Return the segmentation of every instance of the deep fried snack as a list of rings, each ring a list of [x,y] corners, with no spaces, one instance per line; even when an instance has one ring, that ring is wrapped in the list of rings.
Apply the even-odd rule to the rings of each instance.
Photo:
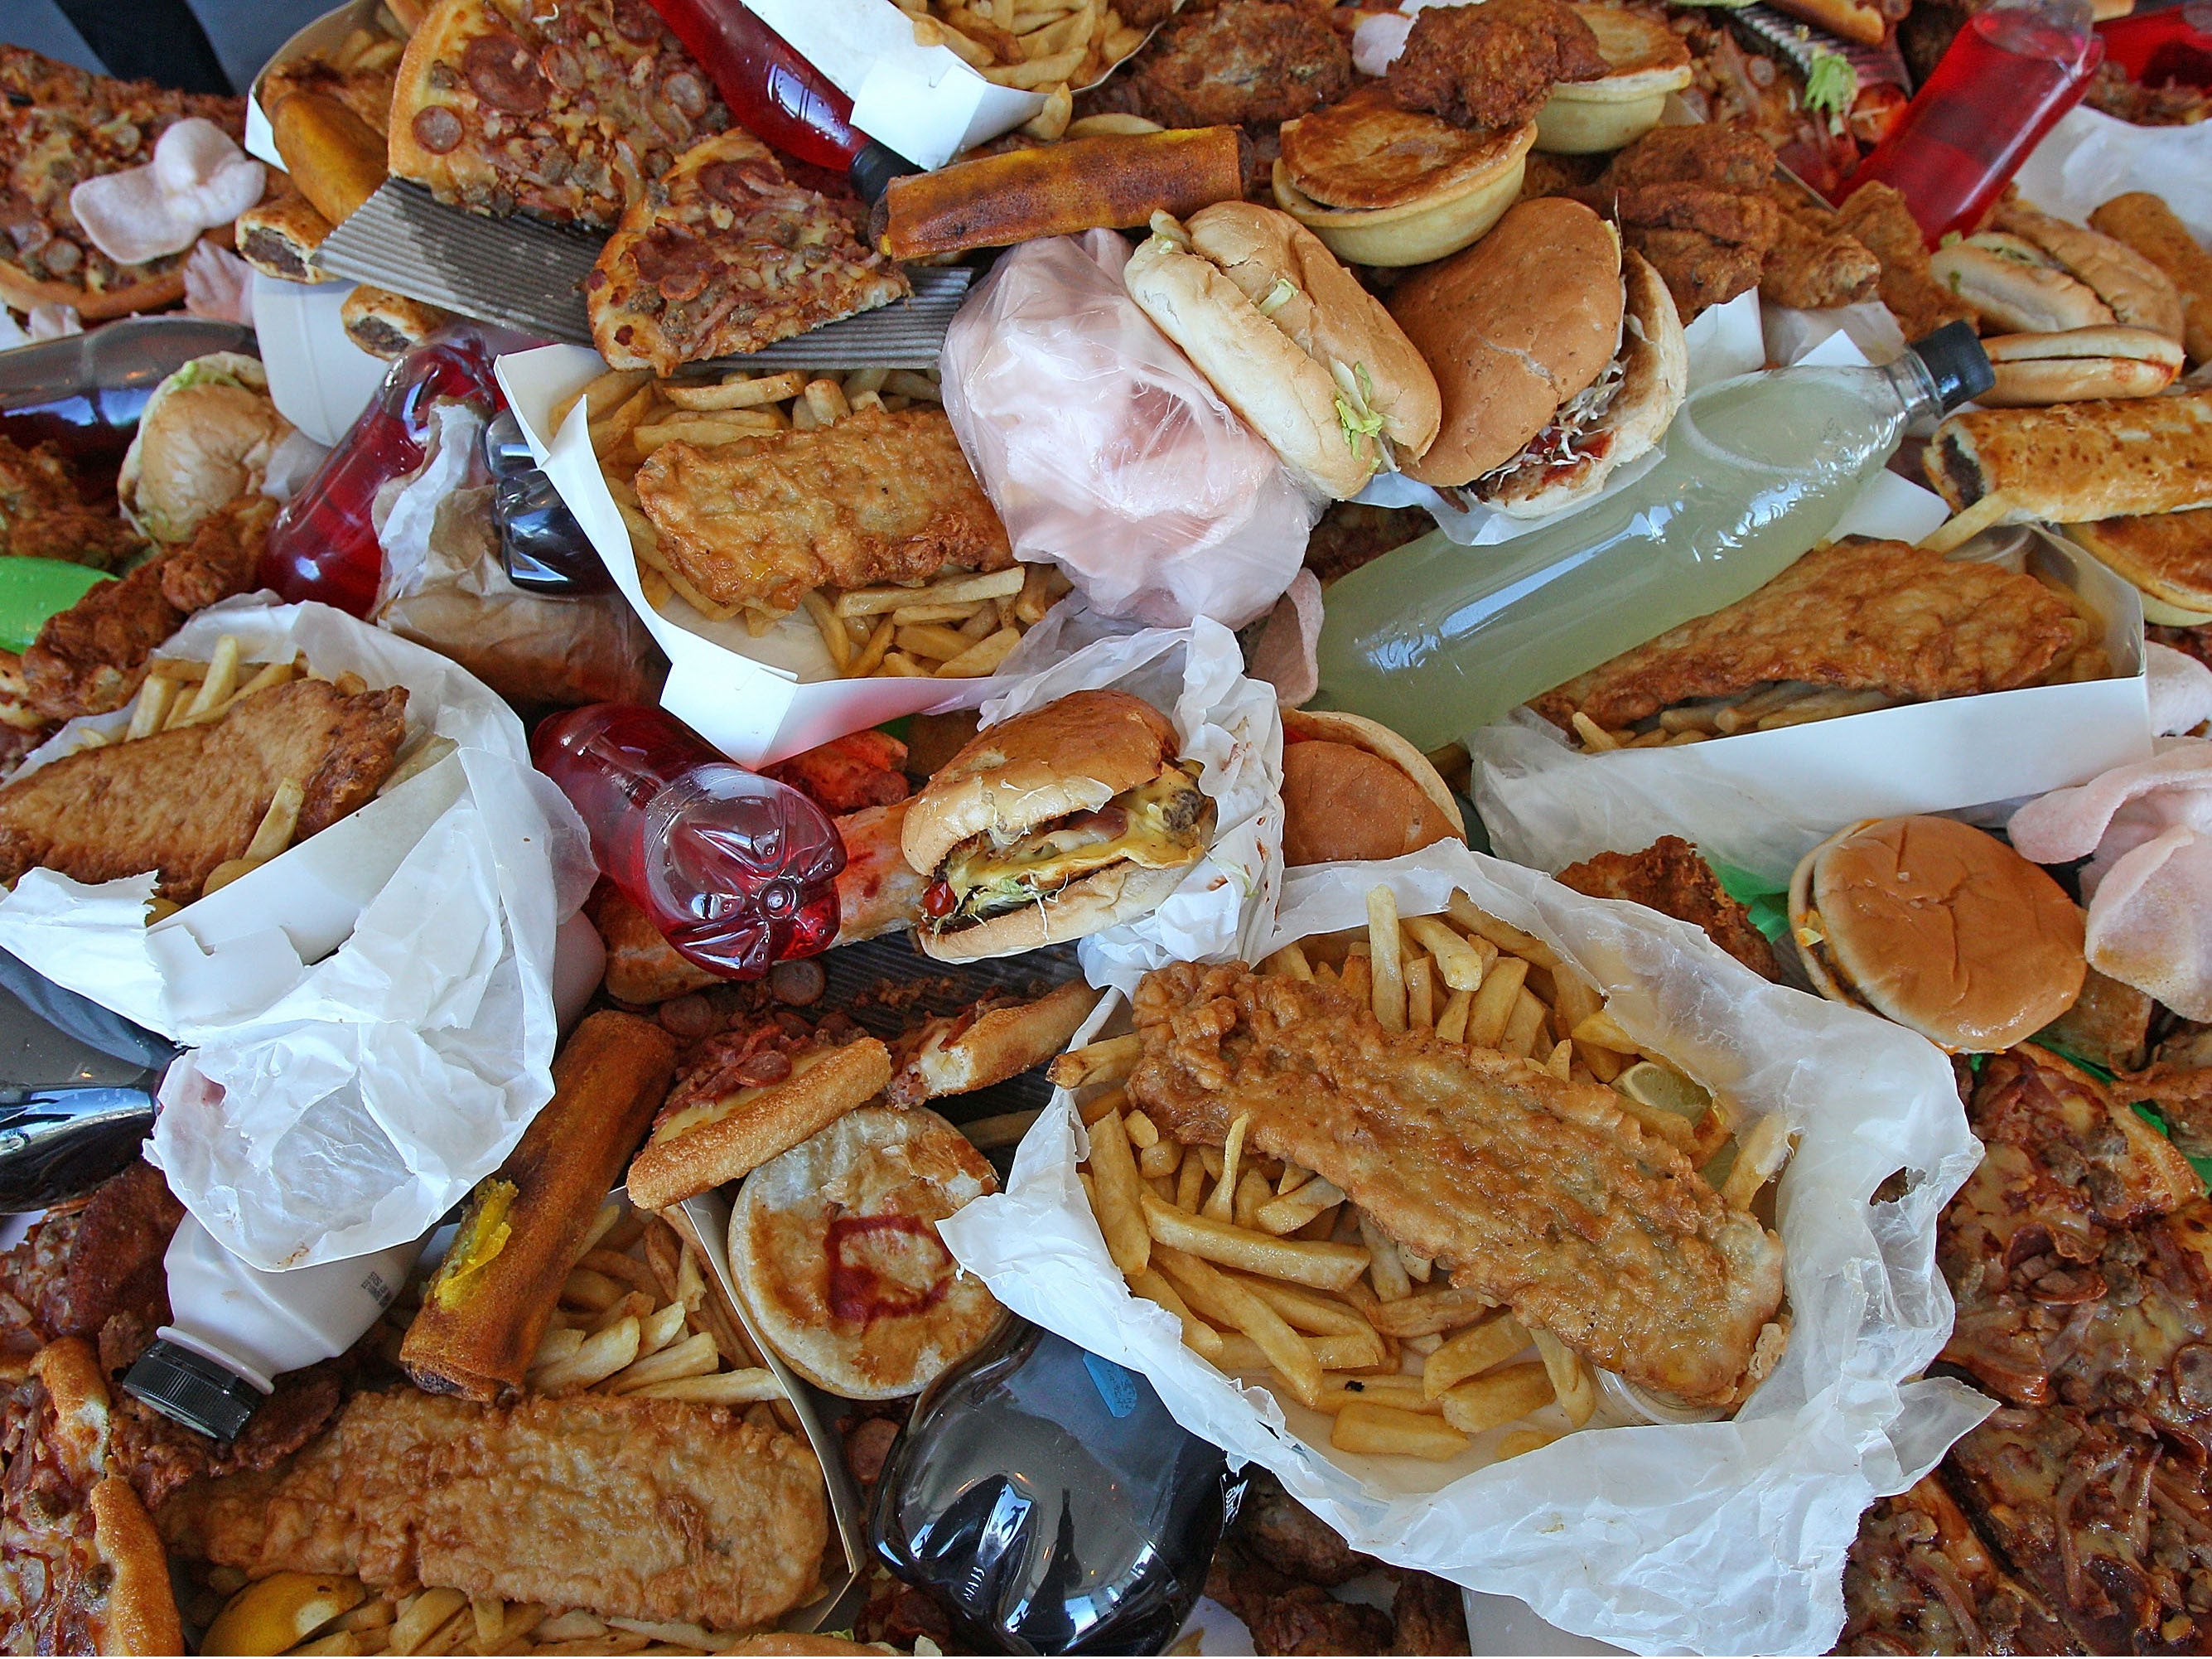
[[[1401,105],[1431,112],[1455,125],[1508,130],[1533,120],[1555,83],[1601,79],[1611,71],[1591,27],[1562,0],[1492,0],[1484,5],[1431,7],[1418,13],[1401,53],[1388,68],[1387,86]]]
[[[1881,263],[1863,244],[1841,229],[1835,213],[1808,204],[1795,187],[1777,183],[1771,191],[1781,211],[1775,238],[1765,256],[1759,283],[1762,298],[1769,304],[1809,309],[1821,309],[1862,302],[1877,295],[1881,275]]]
[[[1601,180],[1613,186],[1693,182],[1729,191],[1765,192],[1772,176],[1775,160],[1772,147],[1755,133],[1727,125],[1699,125],[1656,127],[1615,155]]]
[[[1170,129],[1291,120],[1343,96],[1352,83],[1349,44],[1321,12],[1308,5],[1267,0],[1227,0],[1206,9],[1189,9],[1169,22],[1127,70],[1140,112]]]
[[[1712,868],[1687,841],[1667,835],[1634,854],[1606,852],[1559,871],[1556,878],[1562,884],[1590,896],[1632,902],[1698,927],[1724,951],[1762,977],[1779,982],[1781,975],[1767,939],[1753,925],[1747,910],[1725,891]]]
[[[824,430],[775,432],[702,449],[680,440],[660,445],[638,471],[635,484],[644,510],[662,534],[661,550],[681,574],[710,600],[784,616],[798,607],[803,593],[828,583],[848,589],[882,582],[914,582],[951,570],[997,572],[1014,562],[1007,533],[970,469],[945,413],[932,405],[895,411],[862,409]]]
[[[2191,361],[2200,363],[2212,358],[2212,257],[2159,196],[2136,191],[2115,198],[2100,205],[2089,217],[2092,228],[2127,245],[2166,273],[2179,291],[2185,310],[2185,339]]]
[[[665,1095],[676,1064],[677,1043],[659,1025],[616,1011],[600,1011],[583,1020],[554,1063],[554,1094],[497,1172],[477,1185],[450,1249],[430,1279],[400,1351],[399,1362],[419,1388],[489,1402],[520,1390],[568,1275],[582,1255],[596,1212]]]
[[[1798,681],[1923,701],[2011,689],[2030,684],[2076,643],[2078,622],[2066,599],[2033,579],[1986,562],[1954,562],[1899,542],[1849,539],[1816,549],[1744,600],[1679,626],[1532,701],[1533,708],[1565,729],[1577,708],[1609,731],[1631,725],[1680,702],[1730,696],[1770,682]]]
[[[1881,264],[1880,296],[1909,339],[1917,339],[1953,320],[1974,321],[1973,308],[1933,278],[1923,235],[1901,196],[1889,185],[1875,180],[1857,188],[1837,211],[1837,228],[1864,246]]]
[[[1570,193],[1618,222],[1625,241],[1650,261],[1666,282],[1684,322],[1758,284],[1768,250],[1780,233],[1782,213],[1767,190],[1775,161],[1772,149],[1754,134],[1726,126],[1657,127],[1620,152],[1595,183]]]
[[[404,733],[405,690],[398,687],[347,696],[325,681],[300,678],[244,697],[217,722],[175,727],[141,739],[77,751],[0,788],[0,878],[11,883],[32,867],[46,867],[89,884],[155,871],[163,895],[180,903],[196,898],[215,866],[245,854],[281,785],[292,781],[302,788],[296,836],[304,840],[365,804],[390,774]]]
[[[70,464],[57,445],[43,441],[26,449],[0,435],[0,556],[41,557],[110,568],[143,544],[144,539],[115,513],[83,505]]]
[[[986,997],[952,1016],[933,1018],[902,1036],[894,1050],[894,1072],[884,1095],[891,1105],[908,1109],[931,1099],[975,1091],[1042,1066],[1062,1050],[1097,1001],[1099,994],[1079,979],[1068,981],[1035,1000],[1008,995]]]
[[[14,1249],[0,1255],[0,1308],[22,1310],[27,1342],[6,1344],[24,1354],[47,1342],[69,1335],[95,1339],[110,1319],[121,1316],[134,1318],[149,1330],[167,1317],[163,1255],[184,1212],[157,1170],[137,1161],[100,1186],[80,1207],[49,1212]]]
[[[1256,975],[1242,966],[1176,965],[1146,975],[1133,1003],[1144,1054],[1126,1085],[1129,1098],[1175,1139],[1222,1145],[1234,1118],[1249,1113],[1244,1146],[1293,1161],[1332,1182],[1401,1244],[1451,1272],[1454,1288],[1476,1291],[1600,1366],[1682,1399],[1726,1404],[1741,1397],[1779,1354],[1765,1334],[1781,1304],[1781,1243],[1748,1214],[1729,1209],[1680,1152],[1622,1115],[1608,1089],[1564,1080],[1530,1061],[1443,1042],[1426,1029],[1386,1034],[1365,1001],[1321,982]],[[1577,1219],[1560,1226],[1563,1205]]]
[[[641,1620],[681,1620],[735,1631],[770,1621],[814,1593],[829,1528],[819,1467],[804,1439],[746,1423],[726,1407],[594,1392],[490,1407],[404,1389],[354,1398],[333,1427],[279,1470],[196,1481],[163,1505],[157,1520],[172,1551],[262,1576],[278,1571],[351,1574],[376,1587],[431,1586]]]

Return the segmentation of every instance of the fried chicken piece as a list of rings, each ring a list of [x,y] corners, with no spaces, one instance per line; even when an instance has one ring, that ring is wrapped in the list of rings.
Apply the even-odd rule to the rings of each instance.
[[[1434,1574],[1394,1567],[1390,1571],[1396,1583],[1391,1607],[1395,1633],[1389,1652],[1395,1656],[1455,1655],[1467,1651],[1469,1646],[1463,1595],[1459,1586]]]
[[[1335,1600],[1320,1585],[1292,1578],[1251,1555],[1243,1546],[1231,1541],[1218,1550],[1207,1577],[1206,1593],[1237,1616],[1248,1627],[1255,1653],[1270,1656],[1373,1654],[1389,1651],[1394,1635],[1392,1620],[1376,1607]]]
[[[904,410],[863,410],[823,430],[781,432],[702,449],[680,441],[659,446],[639,470],[635,483],[642,507],[660,532],[662,550],[680,574],[712,601],[780,617],[798,608],[804,592],[827,584],[842,588],[926,580],[952,570],[988,572],[1008,568],[1014,561],[1006,530],[971,471],[942,409],[916,406]]]
[[[70,1335],[94,1339],[112,1318],[133,1315],[150,1328],[166,1322],[168,1314],[163,1257],[184,1212],[160,1172],[142,1161],[134,1163],[94,1190],[80,1206],[46,1214],[13,1249],[0,1255],[0,1321],[11,1320],[31,1337],[30,1348]]]
[[[1779,983],[1781,974],[1767,939],[1751,921],[1748,911],[1726,892],[1715,872],[1689,842],[1668,835],[1634,854],[1606,852],[1559,871],[1557,878],[1562,884],[1590,896],[1632,902],[1701,928],[1722,949],[1753,971]]]
[[[1720,125],[1656,128],[1619,153],[1594,184],[1567,192],[1620,224],[1625,242],[1649,259],[1666,282],[1684,322],[1758,284],[1767,250],[1780,233],[1780,210],[1766,191],[1774,165],[1773,149],[1754,134]]]
[[[1607,159],[1602,155],[1556,155],[1542,151],[1530,151],[1526,158],[1519,199],[1525,200],[1546,196],[1569,195],[1593,183],[1601,174]]]
[[[1272,1472],[1253,1468],[1229,1535],[1251,1557],[1285,1576],[1329,1588],[1341,1585],[1377,1569],[1375,1559],[1352,1550],[1337,1532],[1291,1498]]]
[[[2074,647],[2080,622],[2065,599],[2033,578],[1984,562],[1960,562],[1895,541],[1850,538],[1814,550],[1744,600],[1682,624],[1532,701],[1535,711],[1565,729],[1577,708],[1609,730],[1629,726],[1677,702],[1735,695],[1771,682],[1800,681],[1919,701],[2012,689],[2031,684]]]
[[[1560,0],[1488,0],[1488,4],[1433,6],[1418,13],[1401,53],[1389,67],[1386,81],[1391,94],[1403,107],[1430,111],[1454,125],[1492,130],[1517,128],[1534,119],[1556,83],[1602,78],[1609,69],[1589,24]]]
[[[1394,1238],[1449,1270],[1455,1287],[1473,1289],[1605,1368],[1680,1398],[1719,1403],[1738,1400],[1780,1355],[1781,1244],[1750,1215],[1729,1209],[1680,1152],[1623,1115],[1610,1089],[1560,1079],[1528,1060],[1444,1042],[1425,1030],[1386,1034],[1365,1002],[1331,983],[1258,976],[1242,966],[1176,965],[1146,975],[1133,1000],[1143,1054],[1126,1086],[1130,1098],[1178,1140],[1221,1145],[1235,1116],[1249,1113],[1245,1146],[1297,1162],[1335,1182]]]
[[[2004,1571],[1937,1478],[1929,1474],[1901,1496],[1881,1499],[1866,1511],[1847,1558],[1844,1579],[1846,1621],[1833,1652],[1867,1655],[1984,1653],[2051,1655],[2072,1652],[2072,1645],[2043,1601]]]
[[[295,839],[303,840],[365,804],[390,774],[405,732],[404,687],[347,696],[325,681],[301,678],[240,699],[222,719],[65,756],[0,789],[0,879],[11,882],[39,866],[91,884],[154,871],[165,895],[181,903],[195,899],[215,866],[244,854],[282,782],[293,780],[304,790]]]
[[[1861,302],[1877,295],[1881,274],[1881,263],[1865,246],[1840,228],[1834,212],[1813,209],[1793,187],[1777,183],[1772,191],[1780,212],[1776,237],[1765,258],[1759,286],[1763,300],[1771,304],[1808,309],[1823,309]]]
[[[1389,508],[1351,501],[1331,502],[1310,535],[1304,562],[1325,586],[1375,559],[1429,532],[1435,524],[1424,509],[1411,507]]]
[[[1313,6],[1269,0],[1227,0],[1208,10],[1188,10],[1170,21],[1124,72],[1137,112],[1172,128],[1247,124],[1279,124],[1340,98],[1351,88],[1352,65],[1348,44]]]
[[[112,1419],[111,1446],[117,1466],[150,1512],[192,1480],[271,1469],[323,1431],[341,1407],[345,1377],[356,1368],[349,1359],[342,1358],[283,1374],[276,1379],[276,1390],[258,1406],[235,1441],[220,1443],[157,1413],[128,1395],[118,1400]],[[120,1370],[103,1351],[102,1365],[112,1374]]]
[[[1729,244],[1696,231],[1623,226],[1623,242],[1643,255],[1658,271],[1669,289],[1680,318],[1686,325],[1712,306],[1723,304],[1758,284],[1764,263],[1763,248],[1757,244]]]
[[[143,538],[114,512],[85,506],[68,460],[58,446],[45,441],[26,449],[0,436],[0,556],[42,557],[110,569],[143,544]]]
[[[1718,189],[1765,194],[1774,173],[1775,155],[1772,147],[1753,132],[1724,125],[1698,124],[1688,125],[1656,127],[1619,152],[1600,178],[1602,185],[1619,187],[1661,184],[1696,183]]]
[[[1917,340],[1953,320],[1975,321],[1974,309],[1935,281],[1929,272],[1929,258],[1922,232],[1902,198],[1892,186],[1876,180],[1857,188],[1837,211],[1837,228],[1864,246],[1881,262],[1880,297],[1896,319],[1907,340]]]
[[[185,616],[256,587],[261,556],[278,507],[272,499],[256,494],[238,498],[201,521],[191,540],[167,553],[161,561],[162,592],[168,603]]]
[[[2146,1071],[2122,1068],[2130,1098],[2150,1103],[2166,1125],[2174,1143],[2190,1158],[2212,1158],[2212,1028],[2186,1028],[2163,1042],[2157,1057]]]
[[[846,734],[763,769],[764,775],[795,787],[831,814],[853,812],[905,799],[911,792],[903,769],[907,758],[907,744],[886,732],[872,728]]]
[[[1592,204],[1616,218],[1624,228],[1646,231],[1692,231],[1722,244],[1765,246],[1772,242],[1779,228],[1779,210],[1769,197],[1727,187],[1686,181],[1648,184],[1600,185],[1585,192],[1599,198]]]
[[[373,1585],[406,1590],[421,1584],[636,1619],[690,1621],[733,1632],[771,1621],[814,1593],[829,1531],[820,1469],[804,1439],[748,1424],[726,1407],[593,1393],[492,1407],[403,1389],[355,1397],[332,1427],[279,1469],[193,1482],[163,1505],[157,1518],[173,1552],[263,1575],[282,1570],[356,1575]]]

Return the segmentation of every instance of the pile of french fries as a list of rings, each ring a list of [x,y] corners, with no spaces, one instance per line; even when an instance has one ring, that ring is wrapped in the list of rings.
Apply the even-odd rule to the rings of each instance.
[[[1024,130],[1048,142],[1061,137],[1070,120],[1073,89],[1091,85],[1142,46],[1146,33],[1128,25],[1106,0],[896,0],[909,18],[917,46],[946,47],[987,79],[999,85],[1045,94],[1047,106]]]
[[[561,1395],[588,1391],[731,1406],[758,1425],[797,1431],[799,1420],[704,1261],[697,1243],[659,1215],[636,1210],[618,1196],[602,1205],[530,1371],[527,1386],[534,1395]],[[429,1588],[403,1595],[373,1589],[349,1577],[317,1576],[318,1595],[305,1595],[307,1574],[286,1573],[248,1585],[234,1569],[211,1567],[201,1582],[214,1598],[262,1597],[251,1627],[279,1629],[295,1638],[286,1644],[226,1650],[316,1655],[574,1654],[695,1655],[726,1650],[739,1638],[686,1623],[645,1621],[470,1596],[451,1588]],[[379,1336],[392,1363],[421,1300],[428,1268],[410,1278],[383,1320]],[[196,1611],[213,1618],[213,1601]]]
[[[1547,1331],[1531,1329],[1398,1243],[1325,1176],[1243,1147],[1248,1118],[1237,1117],[1219,1148],[1170,1140],[1121,1088],[1142,1052],[1135,1034],[1106,1037],[1060,1056],[1049,1075],[1076,1095],[1091,1152],[1079,1173],[1110,1255],[1133,1291],[1175,1316],[1188,1346],[1227,1373],[1263,1375],[1299,1404],[1332,1417],[1331,1445],[1348,1452],[1453,1461],[1491,1430],[1504,1430],[1490,1450],[1498,1462],[1535,1449],[1589,1422],[1597,1405],[1595,1382],[1579,1358]],[[1739,1126],[1723,1103],[1626,1033],[1605,1010],[1603,994],[1544,944],[1454,894],[1444,914],[1401,918],[1387,887],[1370,891],[1366,928],[1291,943],[1266,959],[1259,971],[1340,986],[1364,1001],[1385,1031],[1430,1030],[1438,1041],[1522,1057],[1559,1077],[1614,1088],[1623,1113],[1684,1152],[1733,1208],[1748,1211],[1790,1155],[1787,1124],[1776,1114]]]
[[[647,371],[608,371],[553,407],[556,430],[580,400],[587,406],[593,450],[630,537],[646,597],[657,611],[677,597],[710,621],[743,619],[757,638],[782,621],[782,612],[720,604],[698,591],[660,554],[659,530],[643,511],[633,483],[637,467],[660,445],[680,439],[701,449],[780,431],[820,429],[871,406],[893,410],[941,401],[937,373],[863,368],[835,378],[789,370],[758,375],[735,370],[714,380],[654,379]],[[1030,565],[986,574],[955,574],[924,585],[815,590],[801,601],[841,678],[880,676],[969,678],[992,673],[1071,585],[1053,566]]]
[[[357,696],[369,689],[362,677],[348,670],[334,677],[315,674],[302,653],[286,662],[246,661],[237,636],[223,635],[208,660],[158,658],[151,663],[125,728],[113,735],[90,726],[80,729],[72,753],[143,739],[165,731],[220,722],[246,697],[299,678],[326,678],[343,696]],[[245,854],[217,866],[203,885],[202,896],[214,892],[276,857],[292,844],[304,799],[304,780],[287,779],[281,782]],[[453,739],[431,734],[425,729],[412,733],[393,771],[377,791],[380,797],[429,768],[457,747]],[[154,900],[149,920],[159,920],[179,908],[171,900]]]

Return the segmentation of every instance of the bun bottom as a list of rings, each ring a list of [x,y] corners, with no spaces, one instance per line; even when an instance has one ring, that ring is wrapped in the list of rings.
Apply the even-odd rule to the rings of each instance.
[[[2040,406],[2065,402],[2150,397],[2164,390],[2175,376],[2173,368],[2165,364],[2134,358],[2110,357],[2103,358],[2062,358],[1991,362],[1995,385],[1977,400],[1985,407]]]
[[[943,962],[966,962],[1015,954],[1082,938],[1152,911],[1172,893],[1199,860],[1195,856],[1189,863],[1161,871],[1126,864],[1114,866],[1071,883],[1048,898],[984,921],[945,933],[933,933],[926,927],[916,930],[916,940],[925,955]]]

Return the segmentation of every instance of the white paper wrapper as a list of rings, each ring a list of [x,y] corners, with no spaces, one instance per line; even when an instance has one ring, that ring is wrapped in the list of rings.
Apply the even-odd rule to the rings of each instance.
[[[981,707],[985,727],[1082,690],[1115,688],[1140,697],[1170,715],[1178,733],[1180,755],[1202,763],[1200,787],[1216,804],[1216,832],[1208,854],[1155,912],[1079,940],[1078,955],[1091,984],[1128,991],[1146,971],[1174,961],[1224,961],[1249,956],[1270,931],[1282,877],[1281,728],[1274,688],[1245,677],[1237,638],[1226,628],[1201,617],[1189,629],[1103,635],[1054,659],[1048,648],[1078,642],[1048,618],[1024,644],[1037,647],[1019,681]]]
[[[531,768],[520,722],[481,683],[442,657],[319,605],[271,607],[258,597],[230,600],[193,617],[156,655],[205,661],[223,634],[236,635],[246,660],[283,660],[301,651],[319,674],[357,672],[373,687],[406,686],[409,722],[455,740],[455,752],[415,779],[214,894],[148,928],[151,874],[88,887],[44,869],[27,872],[0,904],[0,944],[46,975],[194,1050],[169,1071],[150,1148],[175,1194],[220,1241],[257,1268],[275,1270],[357,1255],[418,1237],[501,1162],[550,1093],[556,1020],[550,988],[556,931],[588,894],[593,873],[584,830],[563,799]],[[83,726],[112,732],[128,725],[129,709],[68,725],[24,763],[30,769],[72,750]]]
[[[1540,518],[1517,518],[1482,508],[1464,511],[1437,490],[1398,472],[1379,473],[1352,500],[1381,507],[1425,507],[1454,543],[1482,547],[1509,541],[1566,520],[1639,481],[1660,459],[1657,448],[1617,470],[1597,495],[1571,508]],[[1763,368],[1765,359],[1759,293],[1754,289],[1708,310],[1685,328],[1688,356],[1687,392]]]
[[[2075,783],[2150,755],[2152,733],[2137,592],[2070,545],[2036,532],[2008,528],[1971,543],[1965,554],[2034,568],[2078,592],[2105,622],[2114,678],[1941,700],[1674,747],[1591,755],[1571,749],[1558,729],[1525,708],[1470,736],[1475,803],[1498,853],[1552,872],[1602,851],[1637,852],[1662,835],[1682,836],[1711,855],[1784,887],[1802,856],[1844,824],[1865,817],[1979,808],[1978,821],[2002,823],[2001,804]],[[1856,503],[1838,532],[1916,538],[1943,517],[1940,501],[1886,472],[1874,482],[1884,498]],[[1914,496],[1929,504],[1919,530],[1899,520]]]
[[[1182,1346],[1169,1314],[1131,1296],[1113,1266],[1074,1176],[1082,1133],[1069,1097],[1060,1093],[1018,1148],[1008,1188],[939,1224],[946,1246],[1014,1310],[1148,1376],[1180,1422],[1243,1460],[1261,1462],[1358,1549],[1486,1591],[1516,1595],[1565,1629],[1650,1652],[1822,1652],[1842,1627],[1841,1567],[1862,1510],[1877,1496],[1903,1490],[1990,1409],[1990,1401],[1950,1380],[1911,1382],[1938,1353],[1951,1328],[1952,1299],[1933,1259],[1936,1217],[1978,1158],[1947,1064],[1934,1048],[1894,1024],[1759,980],[1692,928],[1637,906],[1582,897],[1533,872],[1442,843],[1387,864],[1312,866],[1288,875],[1273,944],[1364,922],[1366,890],[1387,883],[1406,915],[1440,911],[1453,888],[1552,945],[1607,992],[1613,1016],[1755,1116],[1781,1110],[1802,1136],[1777,1198],[1794,1326],[1785,1358],[1730,1422],[1588,1430],[1504,1463],[1489,1463],[1495,1431],[1453,1465],[1351,1455],[1328,1447],[1326,1420],[1229,1379]],[[1906,1188],[1891,1202],[1871,1201],[1877,1187],[1902,1170]]]
[[[2079,105],[2059,122],[2030,155],[2014,179],[2021,194],[2048,212],[2080,222],[2112,196],[2142,190],[2160,196],[2200,242],[2212,242],[2212,124],[2169,127],[2139,126]]]

